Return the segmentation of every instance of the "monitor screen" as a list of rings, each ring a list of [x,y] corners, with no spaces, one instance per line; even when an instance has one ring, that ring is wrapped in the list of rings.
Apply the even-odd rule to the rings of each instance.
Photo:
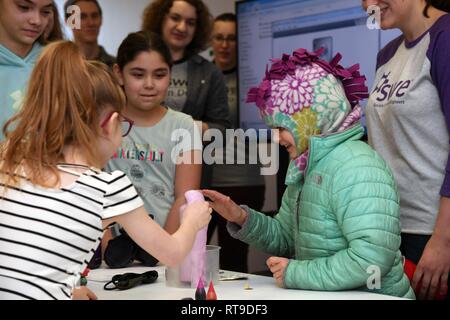
[[[350,0],[249,0],[236,3],[236,9],[238,24],[238,66],[240,125],[245,130],[252,128],[257,129],[267,128],[260,118],[258,110],[254,104],[245,103],[247,93],[250,88],[258,85],[261,81],[270,58],[280,58],[284,52],[290,54],[298,48],[304,48],[308,50],[316,50],[321,47],[325,48],[323,59],[330,60],[339,51],[343,56],[340,64],[347,68],[359,62],[361,69],[361,73],[367,77],[367,85],[370,91],[374,79],[377,53],[382,47],[401,33],[397,30],[391,31],[382,31],[377,28],[368,28],[368,14],[362,9],[360,1]]]

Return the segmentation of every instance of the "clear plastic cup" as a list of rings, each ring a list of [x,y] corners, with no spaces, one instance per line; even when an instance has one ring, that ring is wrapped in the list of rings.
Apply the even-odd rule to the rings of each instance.
[[[222,248],[219,246],[211,245],[207,245],[206,248],[206,264],[205,277],[206,283],[204,284],[206,288],[207,287],[212,279],[214,286],[218,285],[219,283],[220,249]]]
[[[220,255],[220,247],[213,245],[207,245],[206,247],[205,262],[204,285],[206,289],[209,285],[209,284],[212,279],[214,286],[219,285],[219,277]],[[196,288],[198,284],[191,281],[182,281],[180,270],[181,270],[180,266],[175,267],[166,267],[165,275],[166,279],[166,286],[172,287],[187,288]],[[192,264],[194,268],[197,266],[194,260]]]

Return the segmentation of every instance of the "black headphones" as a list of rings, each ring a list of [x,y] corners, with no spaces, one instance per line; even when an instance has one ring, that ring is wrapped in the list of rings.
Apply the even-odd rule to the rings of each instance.
[[[125,229],[120,229],[120,235],[109,241],[107,246],[105,250],[104,257],[105,263],[111,268],[122,268],[130,266],[135,260],[137,260],[146,266],[151,267],[155,266],[158,262],[158,260],[144,250],[135,243],[128,235],[124,230]]]
[[[124,290],[130,289],[138,285],[143,284],[148,284],[152,283],[156,281],[158,277],[158,272],[154,270],[140,274],[134,273],[127,273],[115,275],[113,276],[111,281],[110,281],[104,285],[104,290],[110,291],[115,289]],[[110,286],[112,283],[113,287]]]

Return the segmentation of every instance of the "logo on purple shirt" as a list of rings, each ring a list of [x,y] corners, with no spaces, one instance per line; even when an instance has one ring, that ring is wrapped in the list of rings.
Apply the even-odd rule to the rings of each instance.
[[[402,80],[398,82],[394,83],[390,83],[389,77],[391,73],[383,74],[383,75],[375,88],[372,93],[377,94],[376,99],[379,102],[383,102],[393,97],[400,98],[404,96],[408,90],[413,80]]]

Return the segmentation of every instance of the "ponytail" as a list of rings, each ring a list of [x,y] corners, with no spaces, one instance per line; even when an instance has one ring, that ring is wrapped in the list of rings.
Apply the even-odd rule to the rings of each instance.
[[[74,43],[67,41],[59,41],[48,45],[43,51],[31,75],[26,96],[21,111],[7,121],[3,129],[6,139],[0,147],[0,172],[7,176],[8,181],[5,185],[18,183],[16,175],[23,175],[22,168],[27,168],[27,177],[31,183],[47,187],[53,187],[59,183],[59,177],[56,167],[56,163],[64,161],[64,148],[68,145],[73,145],[79,148],[89,165],[98,166],[100,158],[94,142],[99,133],[99,108],[108,105],[120,111],[124,104],[124,98],[110,76],[106,71],[89,64],[83,58],[78,48]],[[93,81],[92,72],[99,74],[102,81]],[[100,91],[99,87],[108,87],[100,95],[95,92]],[[52,174],[50,180],[48,176],[49,169]]]

